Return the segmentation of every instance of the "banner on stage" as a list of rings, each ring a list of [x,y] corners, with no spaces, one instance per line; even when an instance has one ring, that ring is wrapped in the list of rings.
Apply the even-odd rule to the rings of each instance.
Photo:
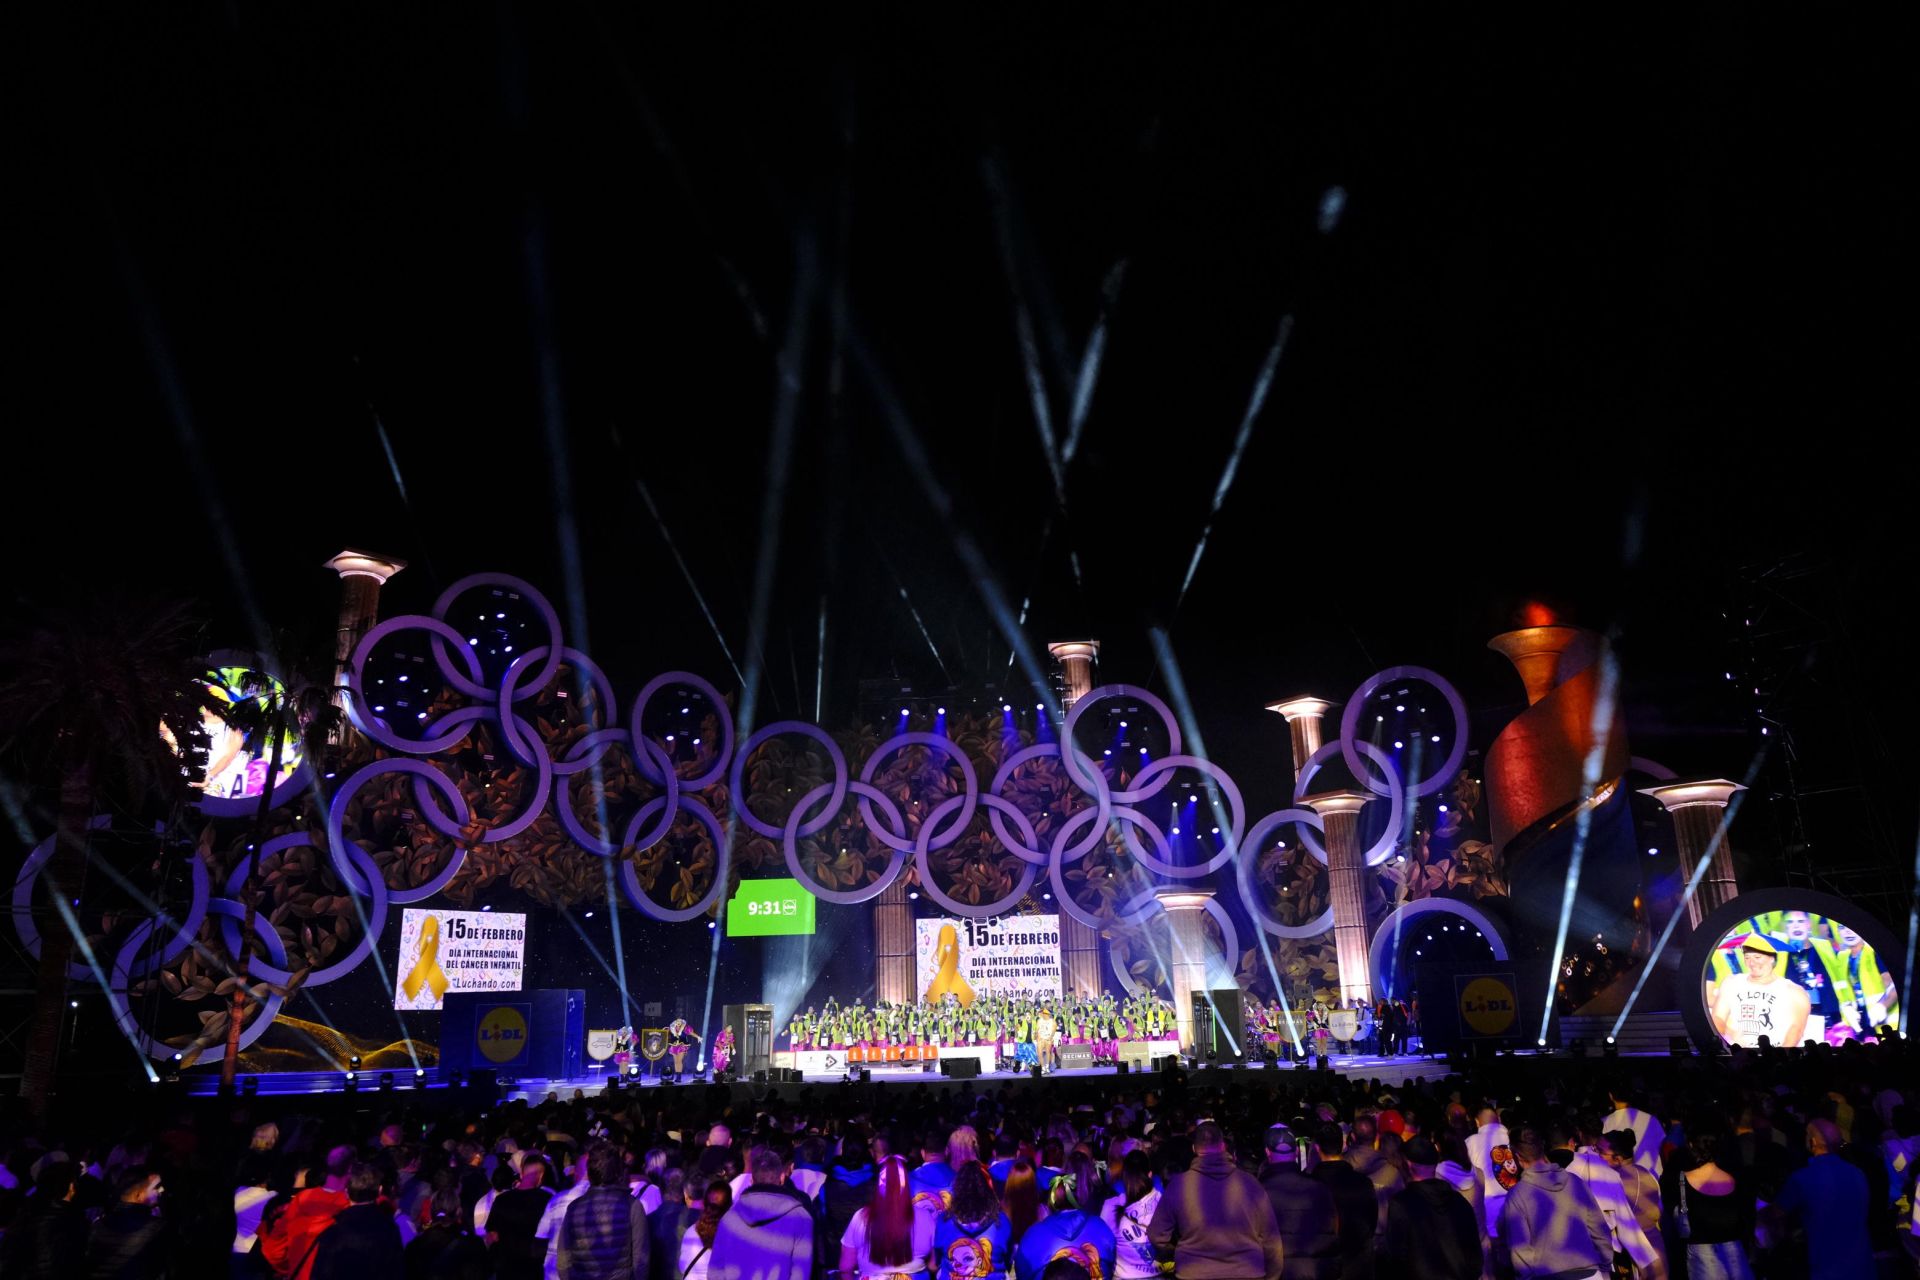
[[[404,910],[394,973],[396,980],[394,1008],[405,1010],[438,1010],[448,992],[504,992],[521,990],[527,917],[520,913],[467,912],[408,908]]]
[[[967,1005],[977,996],[989,994],[1059,997],[1062,993],[1062,956],[1059,915],[1022,915],[980,919],[929,918],[916,920],[916,970],[921,998],[936,1003],[949,994]]]

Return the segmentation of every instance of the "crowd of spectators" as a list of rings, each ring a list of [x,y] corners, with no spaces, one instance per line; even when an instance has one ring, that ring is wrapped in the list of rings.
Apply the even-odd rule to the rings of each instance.
[[[921,1276],[928,1280],[1346,1280],[1638,1277],[1888,1280],[1920,1274],[1913,1210],[1920,1129],[1912,1055],[1898,1042],[1699,1059],[1498,1058],[1396,1087],[1303,1068],[949,1083],[653,1088],[504,1104],[446,1091],[284,1099],[158,1100],[111,1097],[50,1125],[0,1128],[0,1277],[233,1277],[237,1280],[861,1280]]]

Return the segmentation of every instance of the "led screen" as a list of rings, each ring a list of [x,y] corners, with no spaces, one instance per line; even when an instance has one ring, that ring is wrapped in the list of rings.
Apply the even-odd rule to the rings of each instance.
[[[1756,1048],[1763,1035],[1773,1046],[1796,1046],[1810,1040],[1837,1043],[1850,1039],[1875,1040],[1877,1028],[1898,1022],[1898,997],[1891,963],[1841,918],[1790,908],[1762,913],[1740,921],[1717,941],[1703,976],[1702,994],[1715,1032],[1728,1044]]]
[[[816,926],[816,899],[791,877],[742,880],[726,911],[728,937],[812,935]]]

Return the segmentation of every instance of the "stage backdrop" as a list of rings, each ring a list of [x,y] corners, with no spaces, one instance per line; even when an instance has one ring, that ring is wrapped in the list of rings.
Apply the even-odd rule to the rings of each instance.
[[[1034,994],[1056,996],[1062,994],[1062,958],[1059,915],[1022,915],[983,919],[927,918],[916,920],[916,988],[922,998],[936,1001],[950,992],[967,1004],[976,996],[990,994]]]

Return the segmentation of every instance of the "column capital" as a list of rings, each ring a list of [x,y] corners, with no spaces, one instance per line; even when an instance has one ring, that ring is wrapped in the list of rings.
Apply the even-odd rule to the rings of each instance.
[[[1100,642],[1096,639],[1050,642],[1047,646],[1048,652],[1057,660],[1064,661],[1071,658],[1083,658],[1090,661],[1098,657]]]
[[[1324,818],[1337,815],[1356,814],[1370,801],[1376,798],[1372,793],[1358,790],[1337,790],[1301,797],[1298,803],[1308,806]]]
[[[1166,911],[1204,909],[1207,903],[1216,896],[1215,890],[1183,886],[1167,886],[1155,890],[1154,895]]]
[[[1726,779],[1715,778],[1665,783],[1654,787],[1639,789],[1638,793],[1656,799],[1669,813],[1691,807],[1708,806],[1724,809],[1734,794],[1746,790],[1744,786]]]
[[[344,550],[325,563],[324,567],[332,569],[342,578],[355,577],[371,578],[381,585],[406,567],[407,561],[349,548]]]
[[[1336,705],[1330,701],[1310,696],[1302,696],[1266,704],[1265,710],[1281,714],[1289,724],[1301,717],[1319,718]]]

